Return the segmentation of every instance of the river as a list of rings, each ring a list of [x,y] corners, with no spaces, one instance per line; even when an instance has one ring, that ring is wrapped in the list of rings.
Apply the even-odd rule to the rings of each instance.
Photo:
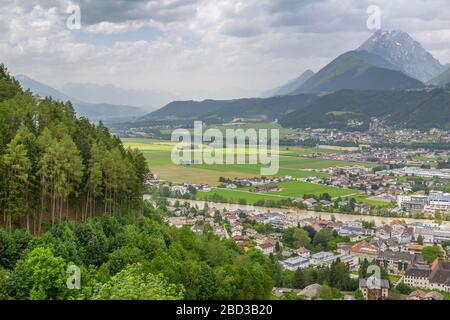
[[[377,227],[384,224],[388,224],[394,220],[402,219],[408,224],[415,222],[434,222],[431,220],[396,217],[385,217],[365,215],[353,215],[338,213],[333,213],[309,211],[297,209],[287,209],[275,208],[259,207],[251,205],[245,205],[222,203],[217,203],[206,201],[168,198],[169,203],[173,205],[177,200],[181,203],[187,202],[202,209],[206,203],[211,208],[231,210],[238,210],[236,209],[262,212],[285,212],[294,213],[290,216],[297,220],[312,217],[318,217],[329,220],[330,220],[333,215],[337,221],[347,222],[359,219],[367,221],[373,221]],[[443,224],[450,228],[450,221],[444,221]]]

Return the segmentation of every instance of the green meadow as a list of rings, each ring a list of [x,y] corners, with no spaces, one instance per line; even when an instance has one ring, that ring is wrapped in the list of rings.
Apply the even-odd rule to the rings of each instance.
[[[205,164],[193,165],[175,165],[171,159],[171,153],[176,144],[175,142],[141,138],[137,139],[122,139],[125,147],[137,148],[143,152],[151,171],[164,180],[179,183],[185,183],[208,184],[214,187],[210,193],[198,193],[198,199],[205,199],[217,194],[233,202],[237,202],[241,199],[245,199],[250,204],[260,200],[276,200],[301,197],[306,194],[320,195],[328,192],[332,198],[353,196],[359,201],[378,206],[386,206],[386,203],[367,200],[365,195],[353,190],[337,188],[316,184],[297,181],[278,184],[284,189],[278,192],[258,193],[251,192],[249,188],[237,189],[229,189],[217,188],[220,177],[232,178],[248,178],[260,176],[261,165],[237,164],[219,164],[209,165]],[[278,177],[291,176],[295,178],[304,178],[313,176],[320,177],[327,177],[327,173],[320,172],[321,169],[339,166],[350,166],[359,165],[370,166],[372,164],[314,159],[305,156],[314,153],[342,152],[334,150],[310,148],[280,146],[279,168]],[[242,148],[235,151],[239,154],[244,154],[247,159],[250,150]],[[220,150],[225,154],[229,150]],[[191,153],[200,152],[195,150]]]
[[[175,182],[206,183],[216,186],[220,177],[237,178],[260,176],[261,165],[241,164],[219,164],[209,165],[205,164],[191,165],[177,165],[171,162],[171,153],[176,144],[176,142],[148,139],[123,139],[125,147],[137,148],[142,151],[147,159],[150,169],[162,179]],[[279,170],[277,176],[281,177],[290,176],[297,178],[303,178],[312,176],[323,177],[328,175],[318,171],[322,169],[338,166],[348,166],[357,165],[357,163],[337,161],[322,160],[304,157],[305,155],[313,153],[314,149],[317,152],[330,152],[330,150],[320,150],[311,148],[307,149],[295,147],[280,147],[279,154]],[[243,154],[247,158],[250,151],[248,148],[236,148],[236,154]],[[223,148],[222,152],[225,155],[229,150]],[[188,151],[193,154],[201,151]],[[253,150],[256,154],[259,151]]]
[[[307,195],[314,195],[319,196],[327,192],[334,199],[341,197],[350,197],[358,195],[360,194],[355,190],[336,188],[319,184],[297,181],[292,181],[288,182],[277,183],[282,189],[281,191],[264,193],[251,192],[252,188],[227,189],[221,188],[213,188],[209,193],[199,192],[196,197],[200,200],[210,199],[216,194],[226,199],[230,202],[238,202],[241,200],[245,200],[247,204],[253,204],[257,201],[262,200],[273,200],[275,201],[283,199],[293,199]]]

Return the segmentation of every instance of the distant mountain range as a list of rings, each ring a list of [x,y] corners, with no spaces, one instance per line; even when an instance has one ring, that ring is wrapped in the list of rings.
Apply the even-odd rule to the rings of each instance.
[[[279,123],[284,127],[305,128],[338,128],[342,129],[354,127],[354,122],[359,122],[363,129],[368,127],[371,117],[376,117],[385,121],[389,124],[400,127],[415,128],[421,129],[440,128],[450,129],[450,90],[439,88],[431,90],[401,90],[379,91],[358,91],[344,90],[324,96],[299,111],[295,111],[280,119]]]
[[[423,83],[427,83],[438,76],[448,68],[444,66],[407,33],[400,31],[386,31],[378,30],[356,50],[345,53],[334,60],[314,75],[309,74],[310,76],[306,81],[290,82],[284,86],[282,91],[273,90],[271,95],[289,94],[331,92],[348,89],[359,90],[376,90],[418,88],[423,87]],[[303,79],[303,75],[298,79]]]
[[[70,100],[73,104],[77,116],[87,117],[92,121],[119,121],[130,120],[134,117],[141,116],[145,114],[144,110],[140,108],[132,106],[104,103],[88,103],[76,98],[72,97],[53,88],[45,84],[32,79],[24,75],[17,75],[15,77],[20,83],[25,90],[29,90],[40,97],[50,97],[56,100],[66,101]]]
[[[177,101],[170,103],[164,107],[140,119],[138,121],[184,120],[201,120],[209,122],[228,122],[238,118],[245,120],[257,122],[269,122],[274,121],[290,113],[304,108],[318,98],[318,95],[306,94],[292,96],[279,96],[268,98],[251,98],[231,100],[205,100],[200,102],[192,101]]]
[[[136,121],[201,120],[212,123],[220,123],[232,121],[237,119],[249,122],[265,122],[278,120],[281,125],[294,128],[313,127],[348,128],[352,127],[367,128],[371,117],[378,117],[395,126],[426,129],[435,127],[450,128],[450,91],[444,87],[450,83],[450,71],[407,34],[400,31],[377,31],[356,50],[347,52],[339,56],[316,73],[309,70],[290,82],[266,93],[273,97],[229,100],[181,101],[172,102]],[[434,86],[426,87],[425,82]]]
[[[62,91],[71,96],[92,104],[104,103],[124,105],[129,105],[139,107],[147,111],[155,110],[178,98],[176,95],[161,91],[139,90],[131,90],[122,88],[109,84],[105,85],[101,85],[89,83],[69,83],[62,86]]]

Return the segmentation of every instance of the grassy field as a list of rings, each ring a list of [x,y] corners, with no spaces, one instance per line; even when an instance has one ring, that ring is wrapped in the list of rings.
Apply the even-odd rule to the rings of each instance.
[[[240,200],[244,200],[249,204],[253,204],[257,201],[262,200],[274,200],[274,201],[291,198],[292,199],[304,196],[306,194],[319,196],[327,192],[334,199],[341,197],[351,197],[359,194],[355,190],[335,188],[333,187],[317,184],[297,181],[293,181],[289,182],[285,182],[277,184],[283,189],[277,192],[260,193],[252,192],[250,188],[229,189],[219,188],[214,188],[211,192],[207,193],[198,192],[197,197],[200,200],[211,198],[215,193],[231,202],[237,202]]]
[[[175,142],[149,139],[123,139],[125,147],[137,148],[143,152],[152,171],[163,179],[168,181],[179,182],[202,183],[207,183],[213,186],[217,186],[219,178],[222,176],[229,178],[240,178],[260,176],[261,165],[235,164],[222,164],[208,165],[204,164],[184,166],[175,165],[171,159],[171,152],[176,144]],[[319,172],[320,169],[338,166],[348,166],[357,165],[356,163],[337,161],[322,160],[303,157],[301,156],[315,152],[332,152],[332,150],[319,150],[311,148],[287,147],[280,147],[280,159],[278,176],[282,177],[287,176],[298,178],[310,177],[311,176],[324,177],[328,174]],[[244,154],[248,154],[249,150],[243,149],[237,149],[237,153]],[[225,149],[224,154],[229,150]]]
[[[244,131],[248,129],[253,129],[257,130],[262,129],[279,129],[280,139],[285,137],[296,133],[295,129],[284,128],[277,124],[261,123],[252,123],[250,124],[240,125],[236,124],[222,125],[206,126],[202,129],[206,130],[210,128],[219,129],[224,136],[227,129],[235,130],[238,129],[243,129]],[[164,129],[160,131],[163,134],[170,134],[174,130],[168,129]],[[192,134],[193,129],[188,129]]]
[[[186,182],[200,184],[206,183],[214,187],[218,186],[220,177],[232,178],[248,178],[260,176],[260,165],[240,165],[236,164],[228,165],[198,165],[182,166],[173,164],[171,158],[171,152],[175,145],[175,142],[149,139],[123,139],[125,147],[139,148],[144,154],[152,171],[164,180],[179,183]],[[253,203],[259,200],[277,200],[285,198],[296,198],[306,194],[320,195],[326,192],[333,197],[344,197],[349,196],[354,197],[360,202],[368,203],[373,206],[386,206],[390,204],[383,202],[368,200],[366,194],[360,194],[356,190],[342,189],[316,184],[301,182],[280,183],[283,190],[275,193],[260,194],[251,192],[247,189],[234,190],[214,188],[210,193],[198,193],[199,199],[210,197],[215,193],[236,202],[240,199],[244,199],[249,203]],[[312,176],[325,177],[326,173],[319,172],[320,169],[338,166],[364,165],[370,168],[371,164],[323,160],[303,157],[312,153],[320,153],[341,152],[325,149],[294,147],[285,147],[281,146],[280,151],[279,177],[290,176],[297,178],[304,178]],[[240,149],[237,153],[248,154],[248,150]]]

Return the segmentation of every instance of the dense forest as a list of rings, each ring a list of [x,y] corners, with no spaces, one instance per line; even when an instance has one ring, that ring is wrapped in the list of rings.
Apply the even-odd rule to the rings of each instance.
[[[144,213],[137,216],[131,214],[93,217],[79,223],[64,221],[38,237],[33,237],[20,228],[12,232],[0,230],[0,299],[158,299],[268,299],[274,284],[272,279],[281,278],[281,267],[274,257],[269,258],[255,248],[246,253],[231,240],[222,241],[209,230],[205,229],[203,235],[194,234],[189,227],[178,229],[163,222],[164,209],[155,209],[149,205],[144,207]],[[66,270],[69,265],[79,266],[81,270],[81,285],[79,290],[70,290],[66,284],[68,277]]]
[[[148,174],[148,170],[144,157],[137,150],[125,150],[118,138],[111,135],[101,123],[94,125],[84,118],[77,119],[71,103],[36,98],[28,91],[24,91],[16,80],[10,76],[6,68],[1,64],[0,69],[0,207],[2,218],[0,223],[10,230],[16,227],[24,227],[29,233],[40,234],[44,227],[52,226],[68,217],[81,220],[99,213],[110,215],[122,212],[137,212],[142,209],[143,186]]]

